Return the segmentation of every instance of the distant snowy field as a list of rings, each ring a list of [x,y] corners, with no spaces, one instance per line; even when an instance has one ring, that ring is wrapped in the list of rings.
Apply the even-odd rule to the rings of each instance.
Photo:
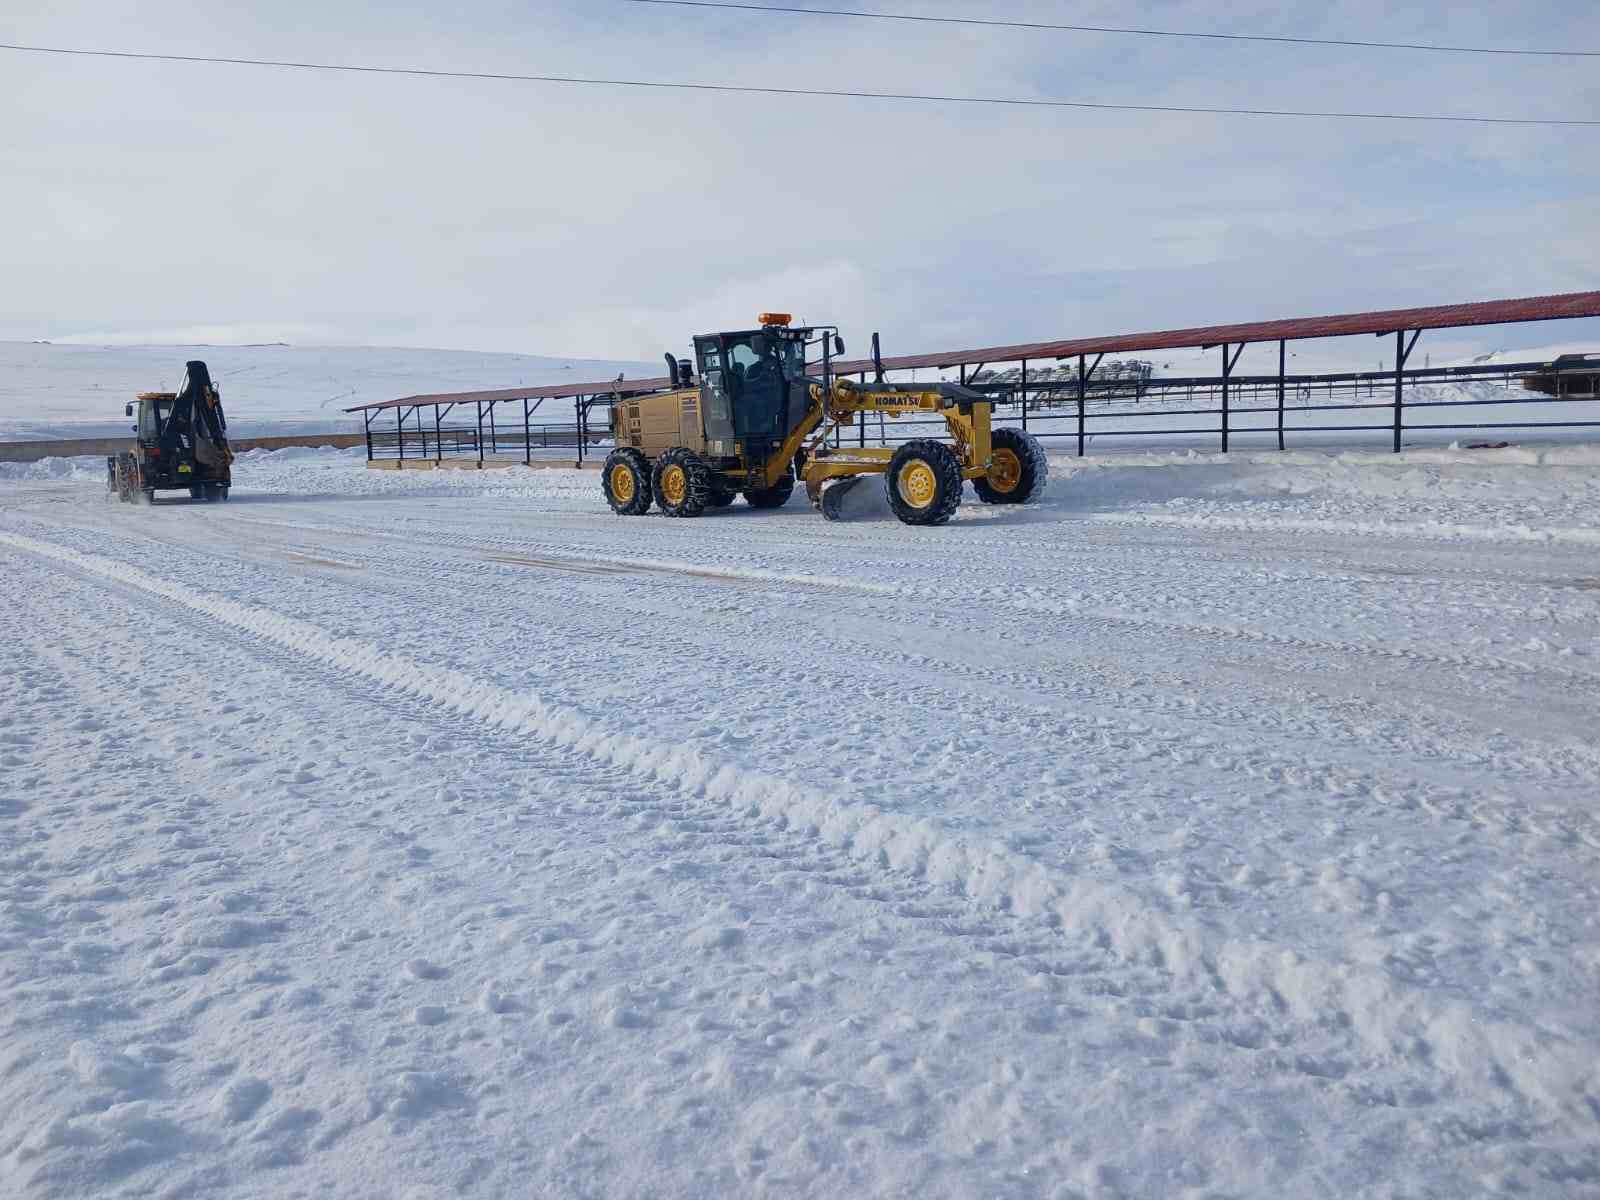
[[[1054,461],[1044,501],[1017,511],[966,503],[947,529],[821,521],[799,498],[772,514],[736,506],[695,521],[611,516],[592,472],[376,472],[336,450],[242,455],[229,504],[108,502],[94,459],[0,467],[0,1196],[523,1196],[1332,1197],[1600,1196],[1600,451],[1558,446],[1381,454],[1139,455]]]
[[[0,439],[119,436],[129,431],[122,406],[139,391],[176,389],[188,358],[205,359],[221,386],[235,436],[361,430],[360,420],[342,410],[357,404],[431,392],[470,390],[658,376],[659,364],[436,350],[267,346],[95,346],[0,342]],[[1453,422],[1538,421],[1600,421],[1600,403],[1552,404],[1539,395],[1481,382],[1408,390],[1407,402],[1505,398],[1509,393],[1529,403],[1520,407],[1410,408],[1406,420],[1412,426]],[[1291,446],[1379,446],[1388,438],[1382,431],[1354,432],[1351,426],[1386,424],[1387,410],[1327,412],[1308,407],[1328,402],[1319,392],[1288,396],[1286,422]],[[1199,446],[1216,436],[1208,432],[1171,437],[1126,436],[1136,430],[1179,427],[1220,431],[1218,417],[1130,417],[1089,422],[1090,448],[1099,452],[1162,446]],[[1202,376],[1219,372],[1215,353],[1176,351],[1154,355],[1157,375]],[[1075,440],[1076,421],[1069,406],[1034,413],[1029,426],[1060,448]],[[1273,414],[1238,414],[1232,423],[1241,448],[1264,448],[1270,443]],[[1311,341],[1300,348],[1290,371],[1358,369],[1326,347]],[[1593,346],[1553,345],[1480,356],[1476,362],[1542,361]],[[1590,429],[1553,431],[1482,430],[1479,439],[1584,440],[1597,434]],[[1276,371],[1276,358],[1270,347],[1247,347],[1239,372]],[[1438,445],[1475,436],[1469,431],[1437,433],[1419,429],[1407,431],[1409,443]],[[554,422],[573,419],[569,406],[544,410]],[[1382,405],[1388,398],[1380,386],[1362,401]],[[955,371],[921,373],[922,378],[955,377]],[[1185,407],[1173,399],[1144,407]],[[1307,426],[1335,426],[1333,431],[1309,432]]]
[[[613,379],[620,372],[637,379],[660,373],[651,364],[460,351],[341,347],[249,346],[98,346],[0,342],[0,439],[115,436],[128,431],[123,406],[141,391],[175,390],[181,382],[186,360],[204,359],[221,388],[232,432],[238,435],[348,430],[360,432],[360,420],[342,411],[353,405],[423,393]]]

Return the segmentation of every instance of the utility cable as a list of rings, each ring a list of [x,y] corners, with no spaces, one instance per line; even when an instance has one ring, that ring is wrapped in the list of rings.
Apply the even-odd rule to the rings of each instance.
[[[727,9],[953,25],[1077,32],[1173,38],[1423,51],[1475,54],[1562,57],[1600,57],[1600,50],[1540,49],[1262,35],[1060,23],[969,17],[951,17],[878,11],[814,8],[789,5],[769,5],[716,0],[625,0],[631,3],[710,9]]]
[[[758,94],[791,97],[820,97],[1034,108],[1325,119],[1402,121],[1527,126],[1600,127],[1600,120],[1407,113],[1372,111],[1307,110],[1142,104],[1050,99],[968,96],[684,82],[321,63],[316,62],[53,47],[0,43],[0,50],[68,56],[294,69],[298,70],[402,76],[524,82],[723,93]]]

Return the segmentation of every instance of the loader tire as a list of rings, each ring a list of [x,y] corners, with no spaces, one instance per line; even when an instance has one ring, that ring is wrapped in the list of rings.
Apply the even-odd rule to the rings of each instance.
[[[795,476],[791,468],[770,488],[749,488],[743,493],[746,501],[752,508],[763,509],[778,508],[787,503],[795,487]]]
[[[602,489],[609,506],[619,515],[641,515],[649,510],[652,498],[650,467],[645,457],[637,448],[626,447],[613,450],[607,457],[602,468]]]
[[[974,490],[983,502],[991,504],[1025,504],[1042,494],[1048,475],[1048,461],[1042,446],[1034,436],[1018,429],[1000,428],[991,433],[992,463],[990,475],[973,479]]]
[[[684,447],[674,447],[664,452],[656,461],[652,476],[652,490],[655,501],[665,515],[671,517],[696,517],[702,514],[708,502],[710,491],[709,471],[698,455]]]
[[[188,487],[190,498],[194,500],[209,499],[206,493],[205,485],[195,484]]]
[[[919,439],[903,443],[892,456],[885,477],[885,490],[888,502],[899,520],[909,525],[942,525],[950,520],[960,503],[963,483],[960,461],[947,444],[933,440]]]
[[[738,492],[716,488],[712,488],[707,497],[707,506],[714,508],[725,508],[732,504],[739,494]]]

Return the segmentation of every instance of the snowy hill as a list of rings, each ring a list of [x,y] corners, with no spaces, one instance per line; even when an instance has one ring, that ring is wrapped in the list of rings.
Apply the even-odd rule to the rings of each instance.
[[[139,391],[175,389],[188,359],[204,359],[222,389],[232,432],[239,435],[303,432],[307,430],[359,430],[361,424],[342,411],[352,405],[411,394],[615,378],[619,372],[634,378],[660,372],[647,363],[447,350],[363,347],[233,346],[101,346],[0,342],[0,439],[113,436],[126,431],[121,407]]]

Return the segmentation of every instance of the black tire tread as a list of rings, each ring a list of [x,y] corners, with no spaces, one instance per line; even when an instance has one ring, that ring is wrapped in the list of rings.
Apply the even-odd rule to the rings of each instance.
[[[892,457],[884,477],[885,492],[889,505],[899,520],[908,525],[938,526],[948,523],[960,504],[963,480],[961,464],[953,450],[945,443],[930,439],[916,439],[899,445]],[[927,509],[918,509],[906,504],[900,496],[896,483],[900,470],[912,459],[921,459],[932,468],[938,480],[939,488],[933,503]]]
[[[743,493],[746,501],[751,507],[759,509],[770,509],[780,507],[787,503],[795,487],[795,474],[791,467],[771,488],[749,488]]]
[[[609,453],[602,467],[601,476],[602,490],[609,506],[619,515],[641,515],[648,511],[652,501],[653,490],[651,469],[648,461],[640,450],[632,447],[620,447]],[[611,492],[611,475],[613,467],[620,462],[626,462],[632,469],[635,479],[635,490],[633,498],[625,504],[619,503]]]
[[[1018,455],[1022,470],[1019,486],[1009,493],[996,490],[987,478],[977,478],[972,481],[976,493],[983,502],[991,504],[1024,504],[1036,499],[1042,494],[1048,477],[1048,461],[1045,451],[1037,438],[1023,430],[1011,428],[992,429],[991,442],[992,447],[1010,449]]]
[[[665,516],[687,518],[700,516],[706,507],[710,491],[709,470],[699,455],[684,447],[673,447],[662,453],[656,460],[651,477],[651,489],[657,505]],[[672,465],[682,466],[687,479],[687,488],[684,500],[675,506],[663,497],[660,490],[660,479],[665,470]]]

